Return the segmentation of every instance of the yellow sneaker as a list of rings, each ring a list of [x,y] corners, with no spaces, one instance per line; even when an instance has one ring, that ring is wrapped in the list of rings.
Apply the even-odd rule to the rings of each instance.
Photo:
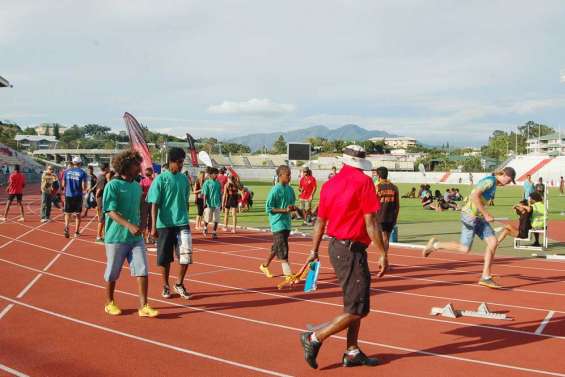
[[[152,308],[147,304],[145,304],[142,308],[138,310],[138,315],[141,317],[155,317],[159,315],[159,312],[156,310]]]
[[[268,267],[262,264],[261,264],[259,268],[261,272],[263,272],[267,278],[273,278],[273,276]]]
[[[122,312],[120,308],[116,305],[114,301],[112,301],[105,305],[105,312],[109,314],[110,315],[116,316],[121,314]]]

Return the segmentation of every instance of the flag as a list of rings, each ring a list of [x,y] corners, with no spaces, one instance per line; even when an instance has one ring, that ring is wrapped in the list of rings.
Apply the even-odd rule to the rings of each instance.
[[[125,112],[123,116],[124,122],[125,122],[130,141],[131,149],[138,152],[142,156],[143,160],[141,164],[142,172],[144,172],[146,168],[151,167],[152,169],[152,161],[150,152],[144,138],[141,126],[138,122],[132,115],[127,112]]]
[[[198,162],[198,158],[195,144],[195,140],[188,132],[186,135],[187,142],[188,142],[191,159],[191,162],[193,167],[197,167],[199,165]]]

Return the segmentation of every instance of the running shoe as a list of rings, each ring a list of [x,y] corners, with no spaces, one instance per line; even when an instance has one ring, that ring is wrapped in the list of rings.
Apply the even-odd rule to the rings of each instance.
[[[162,296],[164,298],[171,298],[171,296],[170,287],[166,285],[164,287],[163,285]]]
[[[216,232],[213,232],[212,235],[212,239],[217,239],[218,237]]]
[[[2,216],[0,217],[0,221],[6,221],[6,217]]]
[[[64,230],[64,234],[65,238],[69,238],[70,236],[69,231],[67,227],[65,227]]]
[[[180,295],[180,297],[187,300],[191,298],[191,294],[187,291],[183,284],[175,284],[174,290]]]
[[[319,368],[316,360],[319,350],[322,344],[318,342],[313,342],[310,338],[313,332],[305,332],[300,335],[301,344],[304,350],[304,356],[305,360],[311,368],[315,369]]]
[[[41,219],[40,221],[41,223],[45,223],[48,222],[48,219]]]
[[[121,314],[122,312],[120,308],[116,305],[114,301],[110,301],[105,307],[105,312],[110,315],[116,316]]]
[[[79,232],[75,232],[74,237],[75,238],[77,238],[81,235],[80,234]]]
[[[427,257],[433,252],[436,250],[434,246],[433,245],[436,241],[436,240],[433,236],[428,242],[422,253],[423,257]]]
[[[152,308],[147,304],[145,304],[142,309],[138,309],[138,313],[139,317],[148,317],[152,318],[158,316],[159,314],[160,313],[156,310]]]
[[[25,220],[25,218],[24,217],[20,217],[20,219],[19,217],[17,221],[22,222],[26,221]]]
[[[494,281],[493,277],[488,278],[486,279],[481,277],[481,278],[478,283],[478,284],[489,288],[496,289],[502,289],[503,287]]]
[[[267,278],[273,278],[273,276],[268,267],[263,264],[261,264],[259,268],[261,272],[263,272]]]
[[[354,356],[352,356],[347,353],[348,352],[344,353],[342,361],[344,367],[352,367],[365,365],[366,366],[376,366],[380,364],[380,360],[376,358],[369,358],[361,351]]]
[[[208,231],[207,227],[204,227],[202,231],[203,236],[206,237],[207,237],[208,233]]]
[[[97,243],[103,244],[104,243],[104,239],[99,237],[97,237],[95,241]]]

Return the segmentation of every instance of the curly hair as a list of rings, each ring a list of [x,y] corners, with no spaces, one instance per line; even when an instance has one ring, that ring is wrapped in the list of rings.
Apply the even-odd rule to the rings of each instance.
[[[140,164],[144,160],[139,153],[135,151],[131,150],[126,150],[117,155],[113,157],[112,164],[114,169],[118,175],[125,175],[129,169],[133,164]]]

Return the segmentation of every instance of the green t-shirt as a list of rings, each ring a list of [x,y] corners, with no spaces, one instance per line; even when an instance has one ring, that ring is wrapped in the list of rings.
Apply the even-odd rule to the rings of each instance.
[[[156,228],[163,228],[188,225],[188,201],[190,190],[187,177],[181,173],[174,174],[170,171],[166,171],[155,178],[148,192],[146,202],[151,203],[158,204],[158,212],[156,222]]]
[[[110,181],[105,187],[103,194],[103,210],[105,214],[105,235],[104,239],[105,243],[133,243],[142,240],[141,235],[137,236],[132,235],[127,228],[119,224],[106,214],[114,210],[130,223],[139,226],[140,224],[140,203],[142,190],[139,184],[135,181],[130,182],[117,178]]]
[[[278,232],[284,230],[291,230],[291,218],[290,214],[276,213],[272,213],[272,208],[286,208],[295,204],[295,195],[293,189],[288,185],[284,185],[277,183],[270,191],[266,201],[265,207],[269,217],[269,221],[272,232]]]
[[[217,180],[213,179],[206,179],[202,187],[202,193],[205,197],[206,206],[212,208],[217,208],[221,207],[221,185]]]

